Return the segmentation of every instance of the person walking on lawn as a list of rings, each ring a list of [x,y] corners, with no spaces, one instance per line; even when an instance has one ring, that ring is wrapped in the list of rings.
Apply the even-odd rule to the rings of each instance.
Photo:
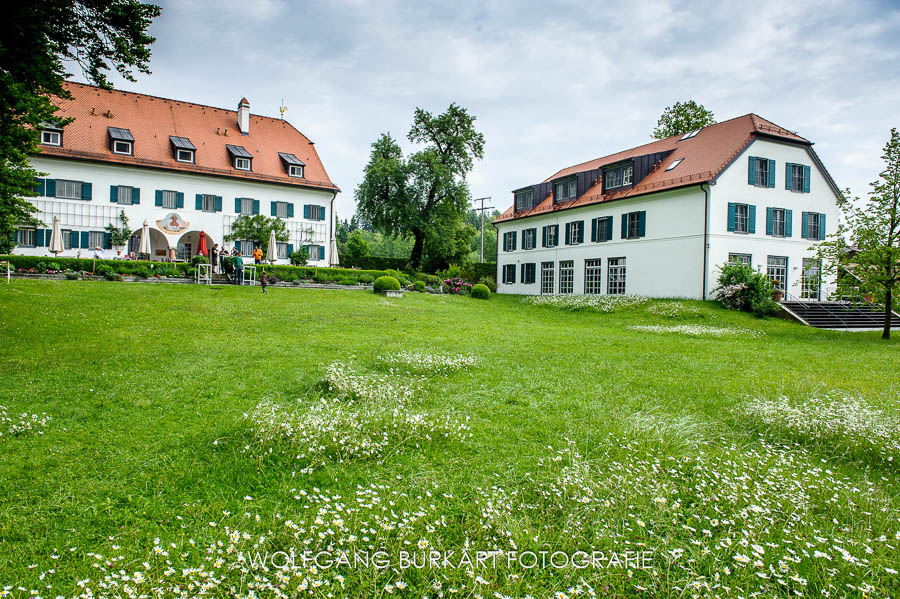
[[[265,270],[263,270],[260,277],[260,283],[262,290],[263,293],[267,293],[268,278],[265,272]]]
[[[253,257],[255,261],[255,264],[260,264],[263,256],[263,253],[260,247],[256,247],[253,251]]]

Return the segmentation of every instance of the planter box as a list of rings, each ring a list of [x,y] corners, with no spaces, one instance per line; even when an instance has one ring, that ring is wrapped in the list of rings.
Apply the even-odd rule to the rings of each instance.
[[[403,297],[403,290],[386,290],[382,292],[386,297]]]

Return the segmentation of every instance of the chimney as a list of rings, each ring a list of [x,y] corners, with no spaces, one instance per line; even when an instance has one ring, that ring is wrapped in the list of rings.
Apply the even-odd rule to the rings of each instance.
[[[246,98],[242,98],[238,106],[238,110],[237,112],[239,129],[242,135],[249,135],[250,106],[249,102]]]

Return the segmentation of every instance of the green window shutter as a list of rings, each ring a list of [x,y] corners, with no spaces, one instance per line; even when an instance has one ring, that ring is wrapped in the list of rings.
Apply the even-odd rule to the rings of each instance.
[[[235,208],[234,210],[236,214],[240,214],[241,210],[242,199],[236,196],[235,201]]]
[[[110,202],[113,203],[117,203],[118,201],[118,186],[110,186]]]
[[[319,260],[324,260],[325,258],[325,250],[324,245],[320,246],[319,247]]]
[[[162,200],[163,192],[162,190],[156,190],[155,193],[155,206],[160,207],[162,206],[163,202]]]
[[[554,246],[560,245],[559,244],[559,226],[560,225],[557,224],[553,225],[554,235]]]
[[[801,215],[801,238],[806,239],[808,238],[808,212],[803,211]]]
[[[752,234],[756,232],[756,205],[749,205],[748,210],[748,232]]]
[[[810,188],[811,168],[810,166],[804,166],[803,169],[804,175],[803,188],[803,192],[808,193],[810,192]]]
[[[223,200],[222,196],[216,196],[215,203],[215,208],[217,212],[222,212],[223,206],[222,207],[223,201]]]
[[[103,249],[111,249],[111,234],[107,232],[106,231],[103,235]]]
[[[639,211],[639,237],[645,237],[646,233],[646,211]]]
[[[201,194],[196,194],[195,197],[195,209],[198,210],[202,210],[203,206],[203,195]]]
[[[132,202],[135,206],[140,204],[140,188],[135,187],[133,188],[132,189]]]
[[[818,240],[824,240],[825,238],[826,215],[823,213],[819,213],[819,231]]]
[[[599,218],[595,218],[591,220],[591,228],[592,226],[591,235],[591,242],[598,242],[598,226]]]
[[[548,226],[543,226],[542,231],[542,247],[547,247],[548,239]]]
[[[735,203],[728,203],[727,220],[727,229],[730,233],[735,231],[735,216],[736,210]]]
[[[784,213],[785,215],[785,237],[792,237],[792,210],[785,209]]]
[[[776,161],[769,159],[768,162],[767,187],[771,188],[775,188],[776,174]]]
[[[294,203],[288,203],[288,210],[287,215],[288,213],[288,218],[293,218],[294,216]]]
[[[785,178],[785,190],[792,190],[792,186],[793,180],[792,182],[793,163],[786,163]]]
[[[292,253],[293,253],[293,244],[288,244],[287,247],[287,254],[289,258]]]
[[[46,197],[56,197],[56,179],[46,179],[45,188],[45,193]]]
[[[584,237],[584,221],[579,221],[577,240],[578,243],[583,243]]]
[[[277,202],[272,201],[274,202],[270,202],[270,216],[274,216],[273,217],[277,216]]]
[[[774,209],[771,207],[766,207],[766,235],[773,235],[774,228],[773,223],[773,217]]]
[[[260,212],[260,201],[258,200],[253,200],[253,214],[257,216]]]
[[[184,208],[184,193],[182,192],[177,192],[176,197],[176,206],[179,210]]]
[[[750,155],[748,162],[748,182],[751,186],[756,184],[756,173],[755,164],[756,158]]]
[[[512,241],[512,248],[514,251],[518,249],[517,244],[517,233],[519,233],[515,231],[511,233]]]
[[[44,196],[45,192],[45,186],[46,180],[43,178],[36,178],[35,181],[36,183],[35,188],[35,192],[40,196]]]
[[[613,217],[608,215],[607,220],[607,235],[604,241],[613,240]]]
[[[35,232],[35,247],[42,247],[45,245],[44,240],[44,229],[37,228]]]
[[[90,183],[82,182],[81,187],[81,199],[89,201],[91,200],[91,189],[94,187]]]
[[[310,218],[310,205],[304,205],[303,208],[303,218],[309,220]]]
[[[623,214],[621,222],[621,237],[623,240],[628,238],[628,227],[627,214]]]
[[[83,231],[80,233],[81,239],[80,248],[85,249],[89,248],[90,239],[88,231]]]
[[[79,232],[75,231],[72,231],[71,234],[70,244],[73,249],[78,249],[79,247]]]

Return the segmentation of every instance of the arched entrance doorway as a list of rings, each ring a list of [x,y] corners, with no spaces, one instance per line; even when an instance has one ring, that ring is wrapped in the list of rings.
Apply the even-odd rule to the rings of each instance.
[[[188,231],[179,238],[176,248],[176,260],[182,261],[190,261],[193,256],[197,254],[200,238],[200,231]],[[205,233],[207,250],[211,249],[214,244],[213,238],[207,233]]]
[[[157,229],[151,227],[149,230],[151,246],[151,251],[149,259],[153,261],[166,261],[168,258],[168,250],[169,246],[168,241],[163,233]],[[139,228],[132,233],[127,245],[127,252],[130,256],[132,253],[137,257],[139,253],[142,228]]]

